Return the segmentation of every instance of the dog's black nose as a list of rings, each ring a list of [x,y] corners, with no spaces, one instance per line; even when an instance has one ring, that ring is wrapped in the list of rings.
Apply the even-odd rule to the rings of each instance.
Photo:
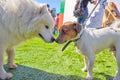
[[[52,37],[51,40],[53,42],[56,40]]]

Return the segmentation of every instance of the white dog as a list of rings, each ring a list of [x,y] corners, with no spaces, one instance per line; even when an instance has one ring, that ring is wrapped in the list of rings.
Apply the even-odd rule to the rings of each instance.
[[[120,21],[117,21],[110,26],[112,27],[108,27],[100,29],[95,29],[87,28],[83,29],[81,25],[79,23],[75,22],[68,22],[64,23],[60,30],[60,34],[56,40],[57,43],[61,43],[60,44],[70,40],[74,42],[78,52],[83,54],[85,57],[85,68],[83,68],[83,71],[88,71],[87,79],[90,80],[92,80],[92,71],[95,57],[95,53],[96,54],[103,50],[107,48],[114,48],[114,54],[116,57],[117,62],[118,66],[118,72],[116,76],[116,80],[120,80]]]
[[[4,69],[3,65],[4,55],[5,50],[8,55],[8,67],[11,68],[16,68],[17,66],[14,62],[15,51],[14,46],[28,39],[30,39],[34,37],[40,37],[46,42],[53,42],[54,40],[53,34],[52,33],[52,29],[54,25],[54,23],[53,19],[50,14],[48,10],[46,5],[44,4],[39,4],[33,1],[29,0],[0,0],[0,79],[8,79],[12,77],[13,75],[11,73],[7,73]]]

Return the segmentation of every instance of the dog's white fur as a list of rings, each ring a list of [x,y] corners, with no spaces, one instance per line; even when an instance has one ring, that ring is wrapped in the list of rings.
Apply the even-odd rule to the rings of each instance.
[[[111,26],[99,29],[93,28],[83,28],[79,23],[75,22],[70,22],[72,21],[65,22],[62,26],[60,30],[60,34],[56,40],[57,43],[61,44],[66,42],[67,41],[71,42],[72,41],[74,42],[76,47],[77,51],[78,52],[84,55],[85,56],[84,60],[85,66],[82,70],[84,71],[88,71],[87,78],[87,80],[92,80],[92,71],[94,63],[95,58],[95,54],[96,54],[105,49],[111,48],[110,49],[110,51],[112,51],[114,56],[115,56],[118,66],[118,70],[117,74],[115,78],[115,80],[120,80],[120,20],[118,20],[114,22]],[[65,48],[67,45],[64,47]],[[69,44],[68,42],[67,44]]]
[[[88,71],[87,79],[90,80],[92,80],[92,71],[95,57],[95,53],[96,54],[103,50],[103,49],[115,47],[114,55],[115,55],[117,61],[118,67],[118,72],[116,76],[116,80],[119,80],[120,78],[120,20],[119,20],[115,22],[109,27],[104,28],[100,29],[92,29],[90,28],[82,29],[83,32],[77,36],[77,37],[81,35],[82,35],[80,39],[76,42],[75,41],[76,47],[78,52],[83,54],[85,57],[84,61],[85,63],[85,68],[84,66],[83,71]]]
[[[53,19],[50,14],[48,10],[46,5],[44,4],[39,4],[34,1],[28,0],[0,0],[0,79],[7,79],[12,77],[13,75],[11,73],[7,73],[4,69],[3,64],[4,56],[4,52],[6,51],[8,55],[8,64],[9,68],[16,68],[17,66],[15,65],[13,60],[14,60],[15,53],[14,46],[25,40],[30,39],[34,37],[40,36],[42,35],[43,40],[46,42],[52,42],[53,38],[52,29],[54,25],[54,23]]]

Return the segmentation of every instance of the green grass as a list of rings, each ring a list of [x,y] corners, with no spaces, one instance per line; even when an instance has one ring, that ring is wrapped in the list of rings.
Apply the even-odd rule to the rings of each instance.
[[[9,70],[6,64],[6,59],[5,62],[5,70],[6,68],[7,72],[10,72],[14,74],[14,77],[11,79],[9,80],[84,80],[87,74],[86,72],[82,72],[81,70],[84,66],[83,57],[82,55],[77,54],[73,43],[69,45],[65,51],[63,53],[61,50],[64,45],[65,44],[60,45],[56,43],[54,43],[50,44],[46,43],[40,39],[36,38],[33,39],[20,45],[16,48],[16,52],[15,63],[18,64],[18,68],[14,70]],[[101,54],[96,55],[96,58],[94,66],[93,73],[94,80],[112,80],[116,73],[117,69],[117,65],[115,59],[112,55],[108,50],[104,50]]]

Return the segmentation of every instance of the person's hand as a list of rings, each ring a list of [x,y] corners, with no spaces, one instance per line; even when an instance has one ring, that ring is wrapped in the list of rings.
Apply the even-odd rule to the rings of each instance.
[[[94,0],[92,4],[96,5],[97,4],[97,0],[95,0],[95,2]]]

